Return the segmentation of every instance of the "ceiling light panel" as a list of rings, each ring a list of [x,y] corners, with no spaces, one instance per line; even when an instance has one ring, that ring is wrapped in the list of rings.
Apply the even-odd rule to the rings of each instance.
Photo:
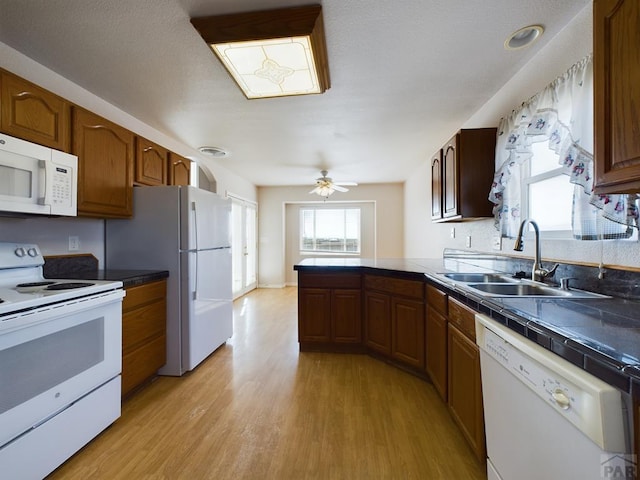
[[[322,93],[330,86],[321,9],[319,5],[191,19],[192,23],[249,99]]]

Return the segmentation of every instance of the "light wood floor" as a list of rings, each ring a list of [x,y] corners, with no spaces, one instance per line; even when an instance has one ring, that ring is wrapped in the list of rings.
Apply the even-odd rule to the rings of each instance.
[[[255,290],[235,303],[234,337],[194,371],[180,378],[161,377],[123,404],[121,418],[52,474],[50,479],[190,479],[324,479],[485,479],[484,466],[475,459],[432,386],[428,383],[365,355],[299,353],[297,341],[297,292],[295,288]]]

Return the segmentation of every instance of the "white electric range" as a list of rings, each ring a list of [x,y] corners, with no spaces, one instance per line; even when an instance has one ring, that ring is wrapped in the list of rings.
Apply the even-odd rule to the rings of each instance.
[[[51,472],[120,416],[121,331],[123,289],[121,282],[108,281],[64,280],[44,279],[42,272],[44,259],[37,245],[0,242],[0,367],[0,467],[5,478],[42,478]]]

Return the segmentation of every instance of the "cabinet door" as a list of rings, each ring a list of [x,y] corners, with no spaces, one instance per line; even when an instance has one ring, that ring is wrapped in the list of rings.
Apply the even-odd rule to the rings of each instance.
[[[7,72],[2,72],[0,76],[1,89],[0,98],[0,129],[7,134],[69,153],[70,136],[69,132],[70,124],[70,104],[63,99],[21,78]]]
[[[390,296],[372,292],[365,292],[365,340],[366,346],[387,356],[391,356],[391,337]]]
[[[361,305],[361,290],[336,289],[332,291],[331,300],[331,341],[338,343],[361,343],[362,338]]]
[[[447,319],[428,304],[426,315],[426,370],[434,386],[444,401],[447,401]]]
[[[172,152],[169,153],[169,185],[190,185],[190,177],[191,161]]]
[[[327,289],[313,288],[298,288],[299,303],[298,324],[299,342],[329,342],[331,339],[331,290]]]
[[[448,329],[448,403],[451,414],[465,436],[475,454],[480,461],[486,457],[480,368],[480,358],[478,346],[450,323]]]
[[[640,2],[636,0],[595,0],[594,5],[594,68],[595,162],[596,166],[595,193],[628,193],[640,191],[640,136],[637,129],[640,124],[640,46],[638,35],[640,28]]]
[[[391,304],[392,338],[392,357],[407,364],[420,369],[424,369],[425,361],[424,353],[425,351],[425,344],[424,303],[418,301],[392,297]]]
[[[141,384],[156,374],[158,370],[166,363],[166,280],[159,281],[127,288],[122,307],[122,396],[124,397]]]
[[[164,148],[142,137],[137,137],[136,142],[135,177],[135,182],[142,185],[156,186],[161,185],[166,185],[168,176],[168,151]]]
[[[431,205],[432,220],[436,220],[441,219],[443,214],[442,207],[442,151],[440,150],[431,161],[431,191],[432,207]]]
[[[442,184],[443,188],[442,196],[443,200],[443,217],[446,218],[459,215],[458,206],[458,176],[457,153],[457,134],[448,142],[443,150],[442,158],[443,164],[442,170],[443,174]]]
[[[123,128],[79,107],[73,107],[73,133],[72,151],[78,158],[78,215],[108,217],[130,217],[133,212],[133,180],[134,134]]]

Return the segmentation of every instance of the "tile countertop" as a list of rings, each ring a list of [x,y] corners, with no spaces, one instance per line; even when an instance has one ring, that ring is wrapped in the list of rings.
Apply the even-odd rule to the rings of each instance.
[[[540,297],[486,297],[467,288],[461,284],[446,280],[440,274],[450,272],[491,272],[512,273],[512,263],[507,259],[487,254],[467,255],[450,258],[430,259],[380,259],[332,258],[307,258],[294,267],[295,270],[318,270],[322,271],[341,270],[354,268],[383,274],[387,271],[426,276],[427,280],[474,309],[487,315],[607,382],[625,391],[630,391],[632,381],[640,383],[640,302],[628,299],[603,297],[572,299]]]

